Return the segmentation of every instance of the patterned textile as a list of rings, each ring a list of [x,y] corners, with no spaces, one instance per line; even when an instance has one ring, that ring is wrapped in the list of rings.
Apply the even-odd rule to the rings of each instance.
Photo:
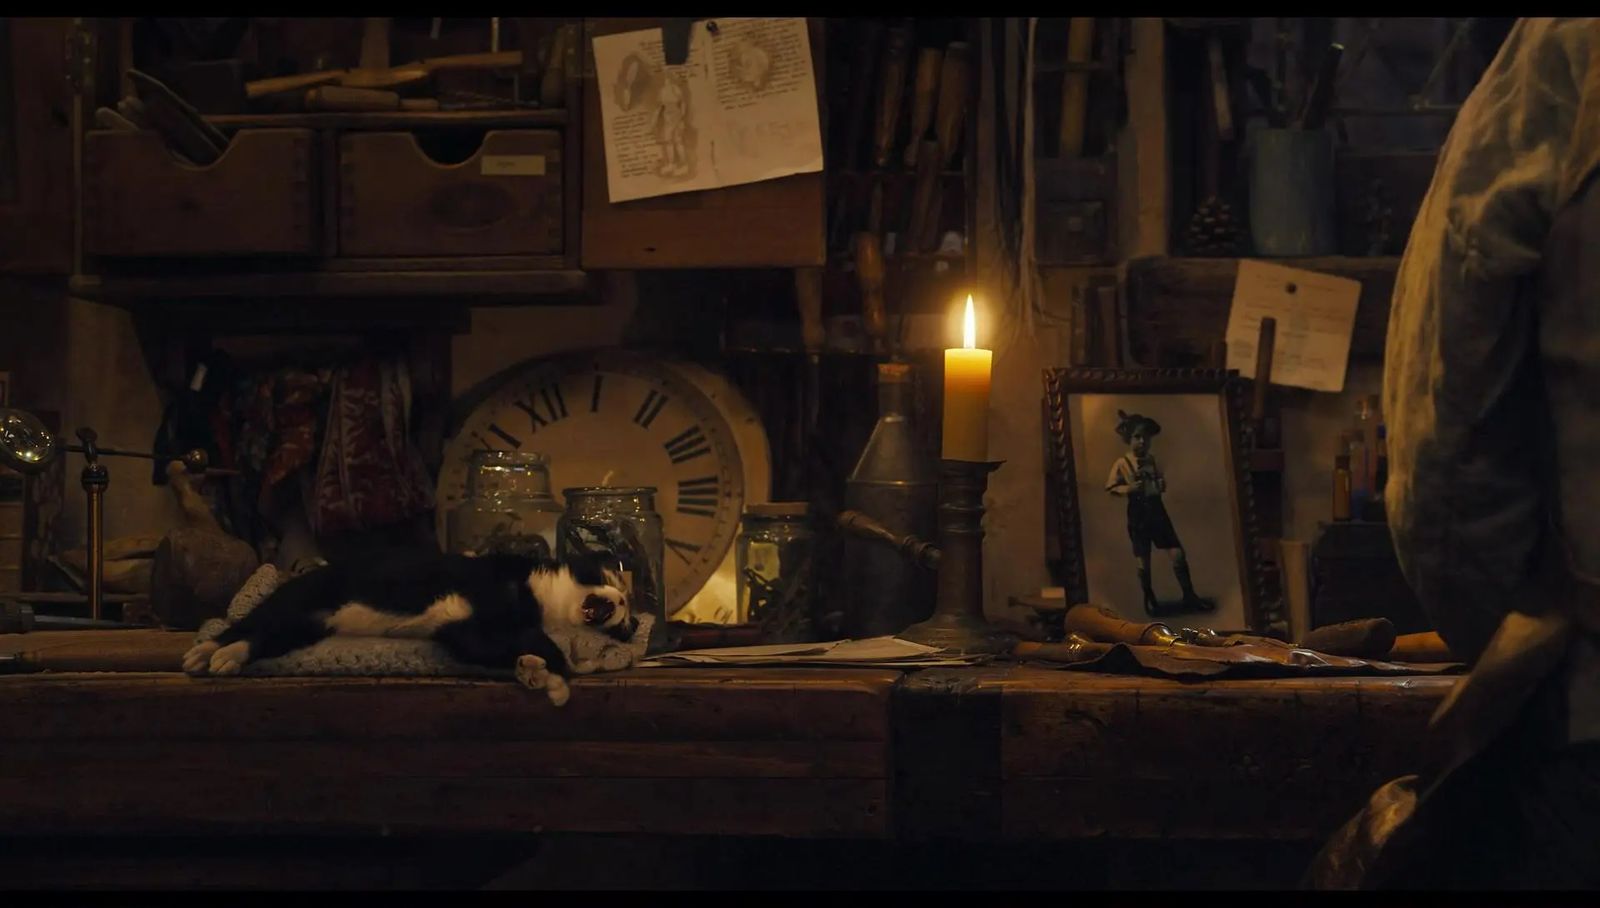
[[[257,507],[266,511],[282,482],[299,481],[312,531],[320,535],[384,527],[421,514],[434,507],[431,483],[421,457],[409,440],[410,384],[405,364],[368,359],[326,370],[284,369],[244,380],[233,396],[224,399],[213,420],[227,429],[216,433],[223,464],[233,464],[244,473]]]
[[[320,535],[386,526],[432,509],[433,497],[425,466],[409,440],[408,425],[411,400],[410,379],[403,365],[366,361],[339,369],[334,375],[313,492],[315,508],[308,509],[313,530]]]

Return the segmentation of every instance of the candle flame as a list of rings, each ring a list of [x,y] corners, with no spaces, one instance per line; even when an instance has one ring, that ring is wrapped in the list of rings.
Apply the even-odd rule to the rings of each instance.
[[[975,316],[973,297],[969,294],[967,298],[963,326],[964,349],[974,349],[976,339]]]

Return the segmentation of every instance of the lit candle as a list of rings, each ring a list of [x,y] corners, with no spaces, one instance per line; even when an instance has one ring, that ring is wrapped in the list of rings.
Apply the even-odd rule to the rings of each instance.
[[[947,460],[987,462],[987,424],[991,377],[992,351],[976,348],[976,332],[973,299],[969,294],[966,301],[963,329],[963,348],[945,350],[943,429],[942,457]]]

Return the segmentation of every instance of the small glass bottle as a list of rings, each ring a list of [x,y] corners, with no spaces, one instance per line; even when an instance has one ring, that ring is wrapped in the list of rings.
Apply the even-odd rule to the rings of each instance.
[[[765,623],[770,620],[793,626],[773,631],[779,636],[791,637],[804,631],[803,625],[809,617],[808,596],[812,533],[808,521],[808,505],[804,502],[778,502],[746,506],[736,550],[738,586],[737,621],[741,623]],[[783,616],[773,614],[781,608]]]
[[[1348,454],[1341,453],[1335,457],[1335,464],[1332,476],[1332,495],[1331,506],[1332,520],[1341,522],[1349,521],[1351,516],[1351,481],[1350,458]]]
[[[656,488],[652,487],[580,487],[563,489],[566,506],[557,530],[557,556],[564,559],[583,552],[602,551],[615,555],[621,564],[632,609],[637,613],[649,613],[655,616],[659,629],[666,619],[663,526],[655,507]],[[652,632],[652,646],[664,635]]]
[[[549,559],[555,550],[557,525],[563,509],[551,493],[548,459],[543,454],[484,450],[473,453],[469,466],[466,498],[448,515],[446,549],[453,553],[482,554],[497,552],[519,554]]]
[[[1378,395],[1366,395],[1358,402],[1354,430],[1359,437],[1364,457],[1361,461],[1352,460],[1352,471],[1359,471],[1361,475],[1357,484],[1371,492],[1377,489],[1375,480],[1377,445],[1377,432],[1381,422],[1380,399]]]
[[[1348,455],[1348,464],[1350,488],[1350,511],[1353,516],[1358,518],[1363,514],[1370,496],[1370,477],[1366,470],[1367,452],[1361,430],[1351,430],[1343,434],[1342,450]]]

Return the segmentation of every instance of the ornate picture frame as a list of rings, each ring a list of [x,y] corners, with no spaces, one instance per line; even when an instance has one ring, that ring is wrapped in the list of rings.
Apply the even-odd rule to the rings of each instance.
[[[1094,602],[1135,620],[1258,632],[1267,630],[1276,616],[1267,599],[1266,572],[1258,550],[1258,532],[1244,434],[1244,388],[1236,373],[1221,370],[1060,368],[1044,370],[1047,447],[1047,504],[1060,544],[1050,568],[1072,603]],[[1217,530],[1219,519],[1230,531],[1226,546]]]

